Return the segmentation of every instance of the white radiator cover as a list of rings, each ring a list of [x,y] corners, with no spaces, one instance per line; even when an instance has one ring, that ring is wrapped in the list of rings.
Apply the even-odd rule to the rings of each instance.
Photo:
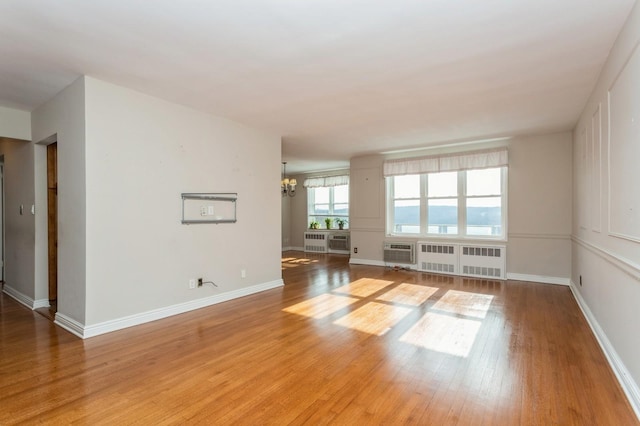
[[[459,246],[456,244],[437,242],[418,242],[418,270],[439,273],[459,275],[459,265],[458,258]]]
[[[308,231],[304,233],[304,252],[327,253],[328,251],[328,233],[324,232],[312,232]]]
[[[421,241],[417,243],[418,259],[417,266],[420,271],[502,280],[506,280],[506,246],[502,245],[471,244],[461,243],[450,243],[438,241]]]

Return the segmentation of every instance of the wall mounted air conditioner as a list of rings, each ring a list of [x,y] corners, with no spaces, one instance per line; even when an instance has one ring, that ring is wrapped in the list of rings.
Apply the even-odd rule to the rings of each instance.
[[[329,234],[328,247],[329,254],[330,253],[350,254],[350,238],[349,233],[343,233],[333,233]]]
[[[415,264],[415,244],[411,242],[385,242],[383,249],[383,257],[385,263],[394,264]]]

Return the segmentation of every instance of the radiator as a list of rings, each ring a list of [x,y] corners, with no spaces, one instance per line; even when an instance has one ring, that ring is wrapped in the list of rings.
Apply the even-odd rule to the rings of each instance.
[[[304,251],[307,252],[323,253],[327,253],[328,249],[328,234],[325,232],[304,232]]]
[[[506,279],[506,246],[500,246],[475,245],[465,244],[461,244],[459,266],[460,264],[461,275],[486,278]]]
[[[418,270],[423,271],[459,275],[458,253],[460,247],[456,244],[429,242],[418,242]]]
[[[349,254],[350,250],[350,239],[348,233],[330,233],[328,243],[328,248],[330,253],[344,253]]]
[[[423,241],[418,242],[417,266],[419,271],[495,279],[506,280],[506,246],[496,245],[450,243]]]
[[[410,242],[385,242],[383,250],[385,263],[400,264],[415,264],[415,244]]]

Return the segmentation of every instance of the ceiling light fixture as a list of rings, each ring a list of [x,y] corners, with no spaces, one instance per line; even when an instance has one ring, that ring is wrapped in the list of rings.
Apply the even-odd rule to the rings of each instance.
[[[297,182],[295,178],[288,179],[286,175],[286,162],[282,162],[283,166],[283,172],[281,182],[281,193],[283,197],[287,196],[291,196],[291,197],[295,196],[295,193]]]

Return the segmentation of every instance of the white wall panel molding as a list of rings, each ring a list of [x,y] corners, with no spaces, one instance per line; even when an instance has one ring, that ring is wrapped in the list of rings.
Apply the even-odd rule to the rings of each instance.
[[[603,351],[610,365],[629,401],[637,417],[640,419],[640,390],[637,383],[633,379],[631,374],[619,356],[609,340],[577,288],[574,282],[570,282],[570,288],[580,308]]]
[[[601,103],[598,103],[596,110],[592,116],[591,125],[591,130],[592,134],[591,141],[592,145],[591,149],[592,155],[591,182],[591,221],[592,231],[597,232],[601,232],[602,190],[602,186],[601,182],[602,178],[602,112]]]
[[[55,323],[76,335],[82,338],[88,338],[157,320],[213,305],[275,288],[281,287],[285,284],[281,279],[203,298],[132,315],[87,326],[83,325],[72,319],[60,314],[56,314]]]
[[[385,233],[385,232],[384,228],[372,228],[368,227],[366,228],[362,228],[354,227],[350,226],[348,230],[352,232],[361,232],[372,233],[376,233],[380,234],[381,233]]]
[[[548,234],[526,233],[509,233],[508,236],[509,238],[530,239],[541,239],[564,240],[570,240],[572,235],[566,234]]]
[[[640,194],[637,190],[636,185],[638,175],[637,160],[640,156],[640,144],[636,143],[640,135],[637,123],[640,118],[640,84],[636,81],[640,71],[640,50],[637,42],[624,65],[610,86],[607,95],[609,117],[608,158],[608,233],[612,236],[633,241],[640,242],[640,224],[637,219],[640,211]]]
[[[572,241],[577,244],[595,254],[617,268],[633,278],[640,281],[640,264],[639,264],[598,246],[583,240],[573,235]]]

